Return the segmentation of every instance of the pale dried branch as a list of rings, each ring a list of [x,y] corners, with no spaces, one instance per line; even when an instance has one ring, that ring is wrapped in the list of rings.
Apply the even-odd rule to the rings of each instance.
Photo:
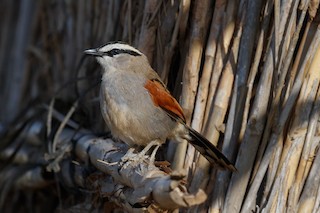
[[[71,144],[71,138],[74,138],[74,151],[78,158],[77,162],[73,163],[70,158],[66,161],[61,160],[69,156],[61,154],[58,159],[54,159],[61,169],[56,171],[60,174],[62,183],[71,187],[83,187],[89,190],[98,190],[100,196],[102,197],[107,194],[109,199],[115,202],[120,206],[129,211],[141,211],[143,207],[135,208],[134,206],[140,205],[148,207],[150,205],[157,206],[163,209],[174,209],[183,207],[188,208],[194,205],[198,205],[206,200],[206,194],[200,189],[191,195],[186,188],[184,179],[186,175],[176,172],[169,174],[159,170],[148,158],[138,160],[133,158],[126,162],[122,162],[122,158],[126,152],[128,147],[123,144],[114,142],[110,139],[97,138],[96,136],[80,132],[76,133],[69,129],[63,129],[60,135],[59,146],[67,146]],[[42,161],[42,166],[33,167],[25,171],[22,170],[18,178],[14,179],[14,185],[21,189],[27,188],[32,189],[36,189],[45,187],[53,183],[53,180],[47,179],[42,175],[48,162]],[[82,175],[86,174],[80,170],[74,174],[68,173],[75,170],[67,168],[72,164],[81,169],[81,164],[83,166],[88,165],[89,162],[100,171],[111,176],[113,181],[110,184],[110,178],[107,176],[102,176],[90,184],[84,180],[88,177]],[[2,184],[12,176],[17,174],[18,169],[14,167],[10,170],[4,173],[0,182]],[[74,178],[79,185],[73,185],[69,180]],[[21,163],[25,164],[30,163],[31,158]],[[25,154],[22,150],[16,155],[21,156]],[[11,155],[1,155],[3,159]],[[110,190],[113,184],[114,191]]]
[[[82,153],[88,150],[90,150],[88,154],[89,160],[96,168],[105,173],[111,175],[117,184],[117,188],[119,189],[112,200],[117,201],[118,204],[129,210],[128,208],[135,204],[142,203],[148,204],[153,203],[153,199],[162,209],[174,209],[182,207],[188,207],[199,204],[205,201],[206,196],[202,190],[198,190],[195,194],[189,194],[183,185],[182,182],[184,175],[175,175],[174,173],[170,175],[161,171],[156,167],[147,159],[144,161],[134,162],[134,158],[131,163],[130,160],[123,165],[120,163],[122,158],[126,151],[123,147],[109,139],[105,139],[93,138],[89,140],[85,139],[76,144],[76,153]],[[84,158],[83,160],[88,160]]]

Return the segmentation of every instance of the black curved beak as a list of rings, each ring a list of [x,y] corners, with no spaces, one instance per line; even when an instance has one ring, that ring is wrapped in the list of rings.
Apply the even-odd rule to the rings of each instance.
[[[87,49],[89,50],[85,50],[84,53],[84,54],[98,57],[102,57],[103,56],[103,52],[102,52],[97,49]]]

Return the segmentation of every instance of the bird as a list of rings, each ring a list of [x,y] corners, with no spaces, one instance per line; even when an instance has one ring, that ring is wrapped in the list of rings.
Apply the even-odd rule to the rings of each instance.
[[[113,138],[118,139],[126,143],[129,147],[140,146],[145,147],[143,154],[154,145],[158,147],[168,139],[173,139],[179,142],[185,139],[199,151],[210,163],[218,168],[232,171],[236,171],[235,167],[222,152],[219,151],[214,145],[198,132],[186,124],[186,119],[182,108],[174,97],[170,93],[156,72],[151,66],[146,56],[136,48],[121,41],[110,42],[100,47],[86,50],[85,49],[84,54],[94,56],[102,68],[102,75],[100,91],[100,105],[102,116],[111,132]]]

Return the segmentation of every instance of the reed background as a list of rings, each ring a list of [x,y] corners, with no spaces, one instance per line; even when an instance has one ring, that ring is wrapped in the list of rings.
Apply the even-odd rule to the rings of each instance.
[[[100,71],[98,65],[91,59],[84,59],[83,50],[100,46],[110,41],[124,41],[136,47],[146,54],[152,66],[159,74],[185,111],[187,122],[195,129],[203,133],[213,144],[217,145],[236,165],[238,172],[233,173],[215,170],[186,143],[165,145],[161,151],[167,160],[171,162],[173,169],[185,169],[189,171],[188,183],[190,192],[202,186],[209,196],[204,204],[190,208],[191,212],[207,211],[212,212],[320,212],[320,155],[317,151],[320,139],[319,100],[320,60],[319,0],[284,1],[276,0],[235,1],[223,0],[182,1],[132,0],[110,0],[78,1],[64,0],[19,1],[1,0],[0,39],[0,129],[2,150],[14,145],[21,148],[25,144],[16,142],[22,135],[8,137],[8,132],[20,128],[32,118],[45,120],[46,110],[52,97],[56,98],[55,109],[65,116],[75,100],[81,97],[72,118],[82,126],[96,133],[105,131],[99,108],[98,97]],[[0,206],[8,212],[15,209],[41,212],[50,208],[54,211],[62,207],[57,191],[62,191],[64,202],[76,206],[76,201],[70,198],[73,193],[56,184],[36,189],[17,189],[14,179],[34,165],[29,160],[19,163],[11,162],[12,158],[2,157],[1,173],[13,168],[17,171],[11,178],[3,175],[0,179],[1,189]],[[45,149],[43,145],[35,147],[41,152]]]

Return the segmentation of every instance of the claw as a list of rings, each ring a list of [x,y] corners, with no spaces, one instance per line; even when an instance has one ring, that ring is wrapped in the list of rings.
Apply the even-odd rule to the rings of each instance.
[[[145,154],[152,148],[150,147],[157,146],[158,148],[155,148],[156,152],[158,149],[161,144],[162,144],[160,140],[154,140],[150,142],[139,154],[143,155],[147,155]]]
[[[153,165],[154,163],[156,154],[160,146],[160,144],[157,144],[153,151],[152,152],[151,156],[150,157],[150,161]]]
[[[134,148],[130,148],[125,155],[121,158],[121,162],[119,162],[121,167],[125,168],[130,165],[133,166],[135,166],[141,163],[146,160],[149,156],[145,154],[154,146],[156,146],[152,152],[151,156],[150,157],[149,161],[153,166],[154,162],[156,153],[162,143],[158,140],[153,140],[155,141],[152,141],[140,152],[136,154],[134,152],[133,154]]]

